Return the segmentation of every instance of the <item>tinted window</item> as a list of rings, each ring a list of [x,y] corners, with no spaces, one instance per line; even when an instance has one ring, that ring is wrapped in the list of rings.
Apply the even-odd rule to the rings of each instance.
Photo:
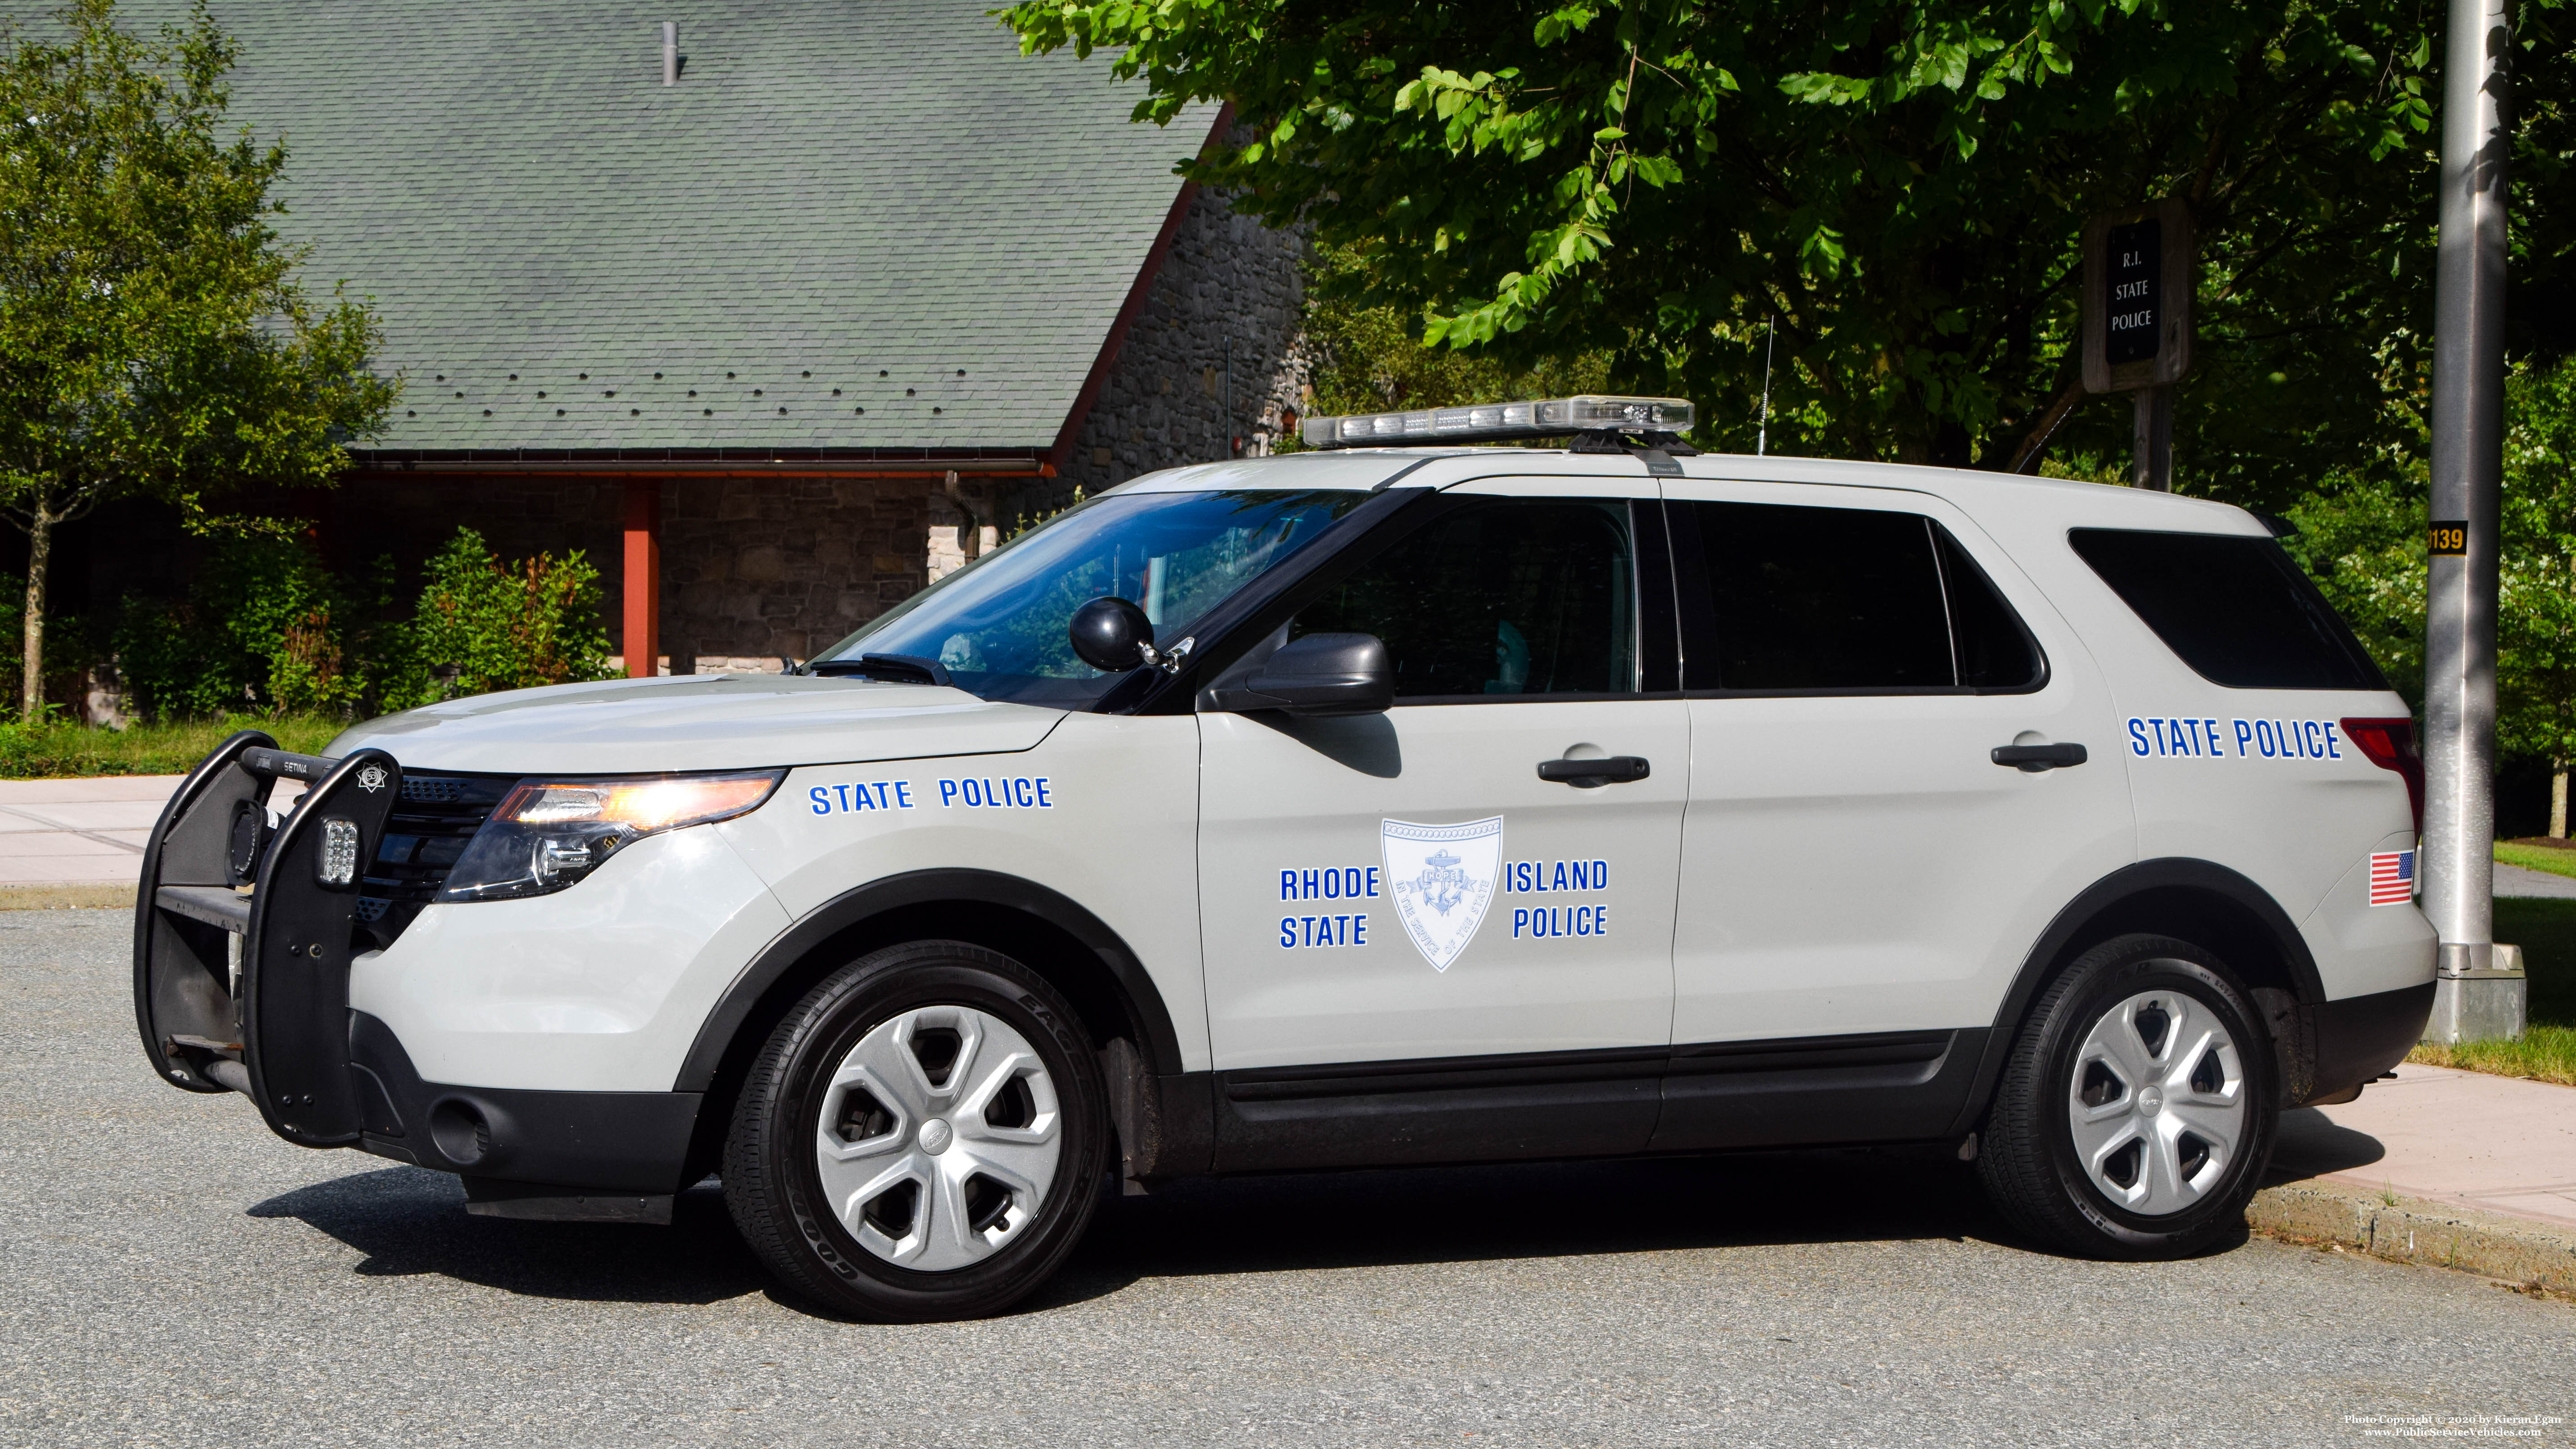
[[[1939,573],[1924,520],[1912,515],[1819,508],[1705,502],[1686,505],[1697,534],[1709,596],[1704,625],[1686,654],[1687,684],[1692,688],[1803,689],[1948,686],[1955,682]]]
[[[2042,679],[2042,664],[2035,642],[1985,574],[1946,531],[1933,523],[1948,601],[1959,684],[1978,689],[2007,690],[2034,686]]]
[[[1408,535],[1299,613],[1291,634],[1350,631],[1375,634],[1387,643],[1396,671],[1399,698],[1628,693],[1637,689],[1634,555],[1628,505],[1622,501],[1476,500]]]
[[[2212,683],[2238,688],[2382,690],[2388,686],[2346,626],[2274,539],[2261,537],[2081,529],[2069,532],[2076,551],[2183,661]]]
[[[1684,599],[1688,688],[1735,690],[1892,690],[2009,689],[2033,686],[2041,677],[2041,659],[2026,630],[1964,550],[1931,519],[1916,514],[1835,508],[1706,502],[1681,505],[1675,547],[1689,558],[1684,575],[1705,580],[1702,597]]]

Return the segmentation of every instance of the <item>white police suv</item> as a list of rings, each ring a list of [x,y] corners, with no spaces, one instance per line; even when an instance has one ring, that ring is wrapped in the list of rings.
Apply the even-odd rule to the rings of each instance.
[[[791,1290],[864,1317],[924,1320],[997,1311],[1042,1282],[1080,1238],[1102,1193],[1190,1175],[1865,1143],[1954,1144],[2022,1231],[2071,1252],[2141,1258],[2192,1251],[2240,1217],[2285,1105],[2345,1099],[2408,1052],[2429,1012],[2434,935],[2410,899],[2418,773],[2406,708],[2261,522],[2233,507],[2119,488],[1877,464],[1690,454],[1687,403],[1584,398],[1308,423],[1313,452],[1151,474],[1089,501],[916,596],[792,674],[611,681],[470,698],[360,724],[317,758],[237,735],[191,774],[153,834],[137,908],[134,987],[144,1049],[174,1087],[245,1093],[279,1135],[460,1174],[473,1213],[662,1222],[677,1192],[715,1172],[742,1233]],[[1568,450],[1453,445],[1574,433]]]

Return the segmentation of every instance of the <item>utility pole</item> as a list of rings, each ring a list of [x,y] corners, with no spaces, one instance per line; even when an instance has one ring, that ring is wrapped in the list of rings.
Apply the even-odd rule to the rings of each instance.
[[[2498,961],[2492,933],[2496,660],[2508,163],[2512,138],[2503,117],[2510,81],[2509,0],[2451,0],[2445,60],[2435,356],[2431,432],[2431,532],[2426,651],[2426,815],[2422,848],[2422,906],[2438,936],[2436,996],[2427,1039],[2448,1042],[2521,1035],[2527,987],[2517,963]]]

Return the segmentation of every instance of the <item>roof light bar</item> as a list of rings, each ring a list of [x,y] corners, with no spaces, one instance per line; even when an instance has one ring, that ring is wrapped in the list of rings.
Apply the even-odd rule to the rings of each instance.
[[[1376,414],[1305,418],[1300,431],[1306,445],[1323,449],[1435,442],[1467,442],[1552,437],[1588,431],[1685,433],[1695,422],[1695,405],[1683,399],[1584,395],[1567,398],[1485,404]]]

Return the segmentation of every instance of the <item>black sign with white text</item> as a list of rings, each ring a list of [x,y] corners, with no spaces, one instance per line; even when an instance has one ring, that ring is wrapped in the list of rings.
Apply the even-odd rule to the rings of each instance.
[[[2114,366],[2154,360],[2158,352],[2160,336],[2160,298],[2163,266],[2161,221],[2152,218],[2110,228],[2106,241],[2105,349],[2107,361]]]

